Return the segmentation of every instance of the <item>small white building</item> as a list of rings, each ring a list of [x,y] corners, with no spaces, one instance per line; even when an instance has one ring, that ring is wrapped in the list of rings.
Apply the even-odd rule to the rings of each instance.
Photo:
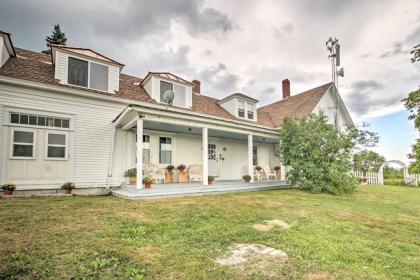
[[[52,46],[52,56],[14,47],[9,33],[0,31],[0,184],[10,181],[16,182],[19,190],[54,189],[69,181],[73,181],[79,187],[110,187],[120,186],[126,182],[124,174],[127,169],[135,167],[139,170],[146,164],[154,164],[164,169],[169,165],[203,165],[203,184],[207,185],[207,175],[215,176],[217,180],[240,180],[244,174],[253,174],[255,165],[270,169],[281,165],[275,154],[280,123],[286,117],[304,117],[312,113],[323,113],[340,128],[354,125],[334,85],[328,83],[299,94],[290,96],[290,81],[284,80],[282,84],[283,93],[275,103],[258,108],[258,100],[240,93],[234,93],[220,100],[205,95],[200,91],[200,81],[188,81],[168,72],[150,72],[143,78],[122,74],[124,65],[90,49],[61,46]],[[168,106],[163,100],[163,94],[169,90],[174,93],[173,104]],[[140,188],[142,173],[138,172],[137,184]]]

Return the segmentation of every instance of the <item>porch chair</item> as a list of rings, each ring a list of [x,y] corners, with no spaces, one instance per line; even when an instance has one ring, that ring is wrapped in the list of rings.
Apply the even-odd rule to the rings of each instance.
[[[200,164],[193,164],[189,166],[188,169],[189,182],[191,182],[195,179],[198,181],[202,181],[203,179],[203,171],[202,173],[203,166]]]
[[[274,177],[275,180],[277,180],[277,175],[275,171],[271,171],[271,170],[269,166],[264,166],[263,168],[265,175],[268,181],[271,178],[269,177]]]
[[[261,170],[259,171],[256,170],[254,166],[254,171],[253,175],[256,180],[258,181],[262,181],[262,177]]]
[[[165,183],[165,174],[164,170],[159,167],[158,165],[154,164],[145,164],[144,166],[145,172],[152,180],[154,183],[158,183],[158,181],[161,181],[163,183]]]

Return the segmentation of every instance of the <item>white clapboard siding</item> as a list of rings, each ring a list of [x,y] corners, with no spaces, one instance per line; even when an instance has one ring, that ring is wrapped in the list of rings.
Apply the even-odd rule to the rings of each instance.
[[[220,104],[221,106],[222,107],[231,114],[235,116],[237,115],[237,99],[235,98],[228,100]]]
[[[120,71],[119,67],[111,65],[109,65],[108,80],[109,80],[108,85],[108,92],[110,93],[114,93],[119,90],[119,77]]]
[[[67,76],[68,70],[68,56],[67,54],[63,52],[58,51],[56,52],[55,65],[55,79],[57,79],[61,82],[59,83],[67,84],[68,74]]]
[[[113,127],[112,122],[119,113],[124,109],[125,105],[55,93],[41,92],[33,90],[12,87],[0,85],[0,104],[5,107],[18,109],[23,108],[45,112],[54,112],[66,115],[72,118],[72,126],[74,130],[72,137],[72,143],[69,143],[70,158],[72,161],[72,179],[80,186],[103,186],[107,184],[108,168],[111,152],[111,144],[113,133]],[[121,165],[118,154],[114,153],[112,185],[118,185],[120,182],[121,172]],[[121,132],[117,132],[115,146],[115,150],[120,150],[121,140]],[[27,94],[22,93],[24,90]]]

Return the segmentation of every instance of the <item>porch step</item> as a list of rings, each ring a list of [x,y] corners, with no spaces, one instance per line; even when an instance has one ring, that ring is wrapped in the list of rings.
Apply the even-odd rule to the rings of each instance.
[[[246,184],[241,182],[237,183],[222,183],[206,186],[194,184],[186,185],[160,185],[154,186],[150,189],[135,190],[135,186],[124,186],[118,190],[113,190],[112,193],[115,196],[127,199],[154,199],[185,196],[191,196],[210,195],[231,193],[238,192],[243,192],[267,190],[291,188],[286,182],[266,182],[262,183]]]

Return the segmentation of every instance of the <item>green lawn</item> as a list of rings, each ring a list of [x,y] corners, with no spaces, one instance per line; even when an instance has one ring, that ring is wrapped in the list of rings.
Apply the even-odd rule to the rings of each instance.
[[[358,192],[350,196],[317,195],[295,190],[285,190],[147,201],[131,201],[110,197],[85,197],[0,199],[0,279],[217,279],[266,279],[265,271],[243,271],[215,264],[214,259],[224,253],[230,245],[237,243],[259,243],[285,251],[290,256],[286,264],[276,264],[271,267],[276,279],[420,279],[420,189],[384,186],[363,186]],[[255,231],[251,225],[272,219],[280,219],[294,226],[287,230],[277,228],[264,232]]]

